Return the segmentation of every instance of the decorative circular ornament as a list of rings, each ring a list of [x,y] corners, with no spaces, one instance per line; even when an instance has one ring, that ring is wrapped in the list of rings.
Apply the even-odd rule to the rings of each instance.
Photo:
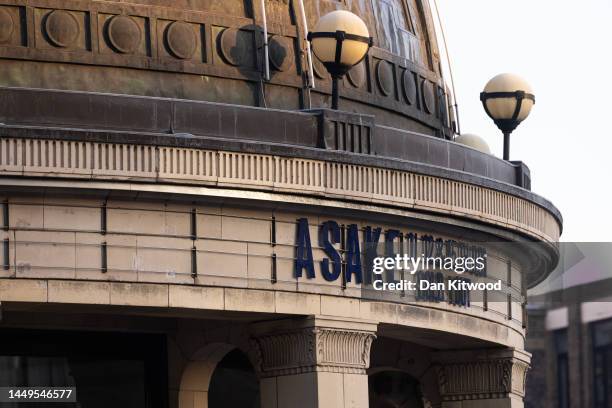
[[[411,71],[405,70],[402,77],[402,88],[404,97],[408,105],[412,105],[416,102],[417,96],[417,87],[414,75]]]
[[[429,81],[423,80],[421,85],[422,89],[422,93],[423,105],[425,112],[430,114],[434,111],[435,103],[435,98],[433,88],[433,84]]]
[[[130,54],[135,52],[141,42],[142,33],[140,28],[136,22],[131,17],[122,15],[118,15],[111,19],[108,25],[108,38],[112,47],[121,53]]]
[[[391,64],[384,60],[380,60],[377,64],[376,69],[376,76],[378,87],[381,93],[386,96],[390,95],[392,93],[394,84],[393,75]]]
[[[5,43],[9,42],[13,33],[14,29],[14,24],[13,19],[9,12],[3,9],[0,9],[0,43]]]
[[[358,64],[348,71],[347,76],[349,83],[356,88],[360,88],[365,84],[366,80],[366,68],[365,61],[363,61]]]
[[[47,15],[44,26],[46,35],[52,44],[58,47],[68,47],[76,41],[80,30],[78,22],[74,15],[67,11],[63,10],[53,10]]]
[[[314,74],[317,78],[322,80],[328,78],[328,73],[325,67],[321,61],[313,54],[312,53],[313,57],[313,70]]]
[[[269,56],[270,62],[273,68],[279,71],[286,71],[292,67],[293,65],[290,40],[284,37],[278,36],[272,36],[269,41]]]
[[[246,59],[248,50],[245,36],[239,34],[238,29],[228,28],[221,33],[219,41],[219,52],[222,58],[229,64],[235,66],[241,66],[247,63]]]
[[[167,26],[165,33],[166,46],[169,52],[178,59],[189,59],[194,55],[197,44],[197,39],[192,26],[184,22],[176,21]]]

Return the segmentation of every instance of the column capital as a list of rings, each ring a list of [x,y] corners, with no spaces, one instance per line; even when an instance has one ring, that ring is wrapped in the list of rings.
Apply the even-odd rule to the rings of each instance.
[[[371,345],[376,336],[376,324],[352,320],[344,320],[312,318],[268,322],[257,324],[253,326],[251,342],[251,348],[260,376],[267,377],[301,374],[311,372],[329,372],[355,374],[365,374],[370,362],[370,351]]]
[[[530,366],[531,354],[521,350],[511,349],[482,349],[478,350],[465,350],[438,352],[432,356],[437,368],[440,393],[443,401],[473,400],[486,399],[497,399],[511,397],[523,398],[525,394],[525,384],[527,372]]]

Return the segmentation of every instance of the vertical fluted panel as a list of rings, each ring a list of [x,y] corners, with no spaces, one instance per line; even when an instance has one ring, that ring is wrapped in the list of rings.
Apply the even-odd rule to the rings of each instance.
[[[244,153],[143,145],[99,143],[60,140],[0,138],[0,171],[10,174],[20,173],[61,177],[116,177],[121,179],[174,180],[193,183],[208,182],[222,186],[240,185],[308,193],[327,194],[344,198],[366,199],[376,202],[405,206],[417,205],[433,211],[452,211],[457,214],[487,219],[500,224],[511,225],[536,234],[544,233],[552,238],[558,236],[558,224],[548,211],[528,201],[493,190],[461,182],[402,171],[350,164]]]

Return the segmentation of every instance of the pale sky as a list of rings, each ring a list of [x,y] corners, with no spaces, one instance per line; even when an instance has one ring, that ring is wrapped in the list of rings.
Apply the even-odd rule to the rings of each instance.
[[[437,0],[445,30],[455,79],[463,133],[474,133],[484,137],[496,155],[502,156],[502,135],[486,115],[479,100],[479,94],[488,80],[500,72],[511,72],[521,75],[532,85],[536,98],[536,104],[529,118],[513,133],[511,141],[511,160],[522,160],[531,168],[532,190],[553,202],[564,215],[564,230],[562,241],[592,242],[597,241],[612,241],[612,160],[610,153],[612,146],[612,0]],[[438,38],[442,50],[442,39]]]

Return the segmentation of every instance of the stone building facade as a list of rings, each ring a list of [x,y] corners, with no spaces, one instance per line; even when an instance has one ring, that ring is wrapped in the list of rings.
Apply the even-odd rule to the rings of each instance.
[[[451,123],[428,1],[304,1],[305,15],[300,15],[299,1],[265,0],[274,47],[270,60],[274,74],[269,83],[261,80],[261,13],[258,1],[138,1],[130,3],[104,1],[16,0],[0,7],[0,201],[2,205],[0,292],[0,386],[75,386],[82,407],[108,406],[201,408],[206,407],[418,407],[522,407],[530,356],[524,348],[526,289],[545,278],[555,264],[562,219],[553,204],[531,192],[529,169],[521,162],[507,162],[450,141]],[[420,248],[437,242],[451,254],[463,253],[474,242],[487,253],[487,274],[468,276],[474,281],[503,280],[505,291],[482,298],[448,294],[376,293],[368,285],[366,243],[399,245],[404,250],[412,242]],[[330,81],[315,60],[316,89],[309,89],[304,50],[305,26],[334,8],[348,8],[364,17],[375,37],[375,48],[342,84],[342,112],[328,111]],[[510,250],[494,245],[500,241],[515,244]]]
[[[535,305],[529,311],[529,331],[525,347],[533,355],[532,362],[534,368],[530,371],[527,391],[526,406],[536,408],[594,407],[599,408],[609,406],[612,401],[612,306],[608,295],[612,281],[608,279],[601,279],[596,281],[546,293],[543,297],[547,300],[543,303],[541,298],[533,299]]]

